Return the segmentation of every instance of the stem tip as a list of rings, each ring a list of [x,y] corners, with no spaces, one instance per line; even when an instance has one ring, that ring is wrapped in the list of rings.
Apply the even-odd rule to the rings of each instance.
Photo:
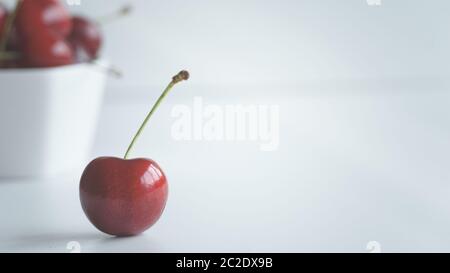
[[[184,80],[188,80],[190,76],[188,71],[184,70],[183,70],[177,74],[177,75],[172,78],[173,83],[175,84]]]

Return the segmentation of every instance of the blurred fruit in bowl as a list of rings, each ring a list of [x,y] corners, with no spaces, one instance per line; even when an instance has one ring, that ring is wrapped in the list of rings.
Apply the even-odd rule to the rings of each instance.
[[[21,36],[27,37],[31,35],[35,36],[40,34],[42,32],[46,32],[51,31],[64,38],[70,34],[72,27],[72,23],[71,16],[67,9],[57,0],[22,0],[22,2],[18,8],[16,19],[16,26]]]
[[[67,65],[74,63],[74,59],[72,49],[65,39],[70,33],[72,28],[72,19],[69,13],[59,1],[55,0],[24,0],[17,6],[15,22],[15,27],[17,34],[15,40],[21,41],[11,50],[17,50],[21,51],[22,59],[22,64],[27,67],[51,67]]]
[[[130,5],[125,5],[116,12],[95,20],[82,16],[73,16],[72,23],[72,31],[68,38],[68,39],[72,46],[75,53],[76,58],[78,62],[83,62],[96,59],[102,46],[103,40],[101,28],[102,26],[129,14],[132,9]]]
[[[131,7],[125,6],[114,13],[98,19],[91,19],[81,15],[72,16],[62,3],[57,0],[17,0],[15,9],[9,11],[6,7],[0,4],[0,68],[40,68],[55,67],[79,63],[87,63],[96,64],[103,42],[101,26],[130,13]]]
[[[76,58],[78,62],[83,62],[98,58],[98,54],[102,44],[102,35],[100,30],[98,24],[92,21],[87,18],[79,16],[74,16],[72,21],[73,23],[73,28],[71,33],[68,38],[69,42],[74,50]]]
[[[101,30],[102,21],[79,15],[73,17],[61,0],[16,0],[14,9],[0,4],[0,83],[2,87],[0,94],[0,125],[2,129],[0,136],[0,176],[47,176],[75,169],[85,164],[84,160],[89,154],[104,91],[105,82],[108,75],[119,76],[120,72],[101,59],[101,49],[103,41]]]
[[[51,67],[67,65],[74,63],[74,58],[72,49],[68,42],[56,34],[52,32],[42,32],[39,39],[30,39],[35,41],[33,42],[27,42],[23,43],[22,53],[27,66],[30,67]]]

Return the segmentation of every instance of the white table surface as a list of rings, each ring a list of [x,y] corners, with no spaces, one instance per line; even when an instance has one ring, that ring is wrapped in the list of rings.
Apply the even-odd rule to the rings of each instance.
[[[292,86],[287,93],[279,87],[200,87],[188,85],[182,89],[183,95],[172,93],[141,138],[133,156],[148,156],[159,163],[169,178],[170,193],[166,210],[158,223],[142,235],[129,238],[115,238],[100,233],[88,221],[81,209],[78,197],[79,171],[57,177],[37,179],[4,179],[0,181],[0,251],[68,252],[67,243],[77,241],[83,252],[267,252],[367,252],[367,242],[378,241],[382,252],[413,251],[450,251],[450,124],[449,89],[440,82],[426,81],[422,83],[353,84],[338,86]],[[192,104],[192,97],[201,93],[205,102],[222,105],[227,103],[258,104],[270,103],[280,105],[280,146],[276,152],[262,152],[254,142],[209,142],[203,141],[177,142],[170,137],[170,127],[173,121],[169,111],[175,103]],[[108,155],[121,156],[132,135],[160,90],[155,89],[133,97],[124,90],[112,92],[106,99],[92,156]]]

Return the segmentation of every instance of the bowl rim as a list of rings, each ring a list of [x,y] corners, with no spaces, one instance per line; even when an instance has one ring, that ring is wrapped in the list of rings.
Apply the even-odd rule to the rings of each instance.
[[[72,64],[58,66],[50,67],[37,67],[15,68],[0,68],[0,75],[3,74],[29,74],[45,72],[68,70],[79,68],[87,67],[91,67],[95,65],[94,63],[98,63],[103,64],[108,63],[103,59],[96,59],[91,62],[74,63]]]

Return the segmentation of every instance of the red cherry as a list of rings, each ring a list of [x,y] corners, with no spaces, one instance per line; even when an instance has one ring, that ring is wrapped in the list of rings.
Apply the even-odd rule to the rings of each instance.
[[[74,59],[72,49],[68,43],[63,39],[59,37],[55,34],[51,32],[43,32],[35,35],[40,35],[37,37],[29,37],[29,40],[24,41],[22,50],[24,57],[25,62],[28,66],[33,67],[51,67],[72,64]]]
[[[48,29],[63,37],[67,37],[70,33],[72,28],[72,23],[70,14],[64,6],[57,0],[23,0],[18,11],[16,19],[16,25],[21,36],[26,38],[27,37],[45,31]]]
[[[46,8],[44,8],[43,18],[47,25],[57,33],[63,36],[63,37],[67,37],[71,32],[72,28],[72,23],[71,16],[68,10],[57,0],[41,0]]]
[[[84,62],[92,60],[97,58],[100,49],[102,44],[102,35],[98,24],[83,17],[78,16],[74,16],[72,21],[73,25],[72,31],[68,38],[69,43],[71,44],[75,52],[77,61]]]
[[[174,85],[189,78],[189,72],[182,71],[175,76],[161,95],[149,113],[134,137],[125,154],[124,159],[111,157],[100,157],[90,162],[82,174],[79,191],[81,204],[86,215],[93,225],[107,234],[118,236],[129,236],[141,233],[153,225],[160,217],[164,209],[167,200],[168,192],[167,180],[161,168],[152,160],[143,158],[128,160],[128,155],[136,140],[152,115]]]
[[[7,9],[4,5],[0,3],[0,39],[1,41],[4,37],[3,36],[5,32],[6,24],[9,14],[8,10]],[[4,59],[0,57],[0,68],[16,68],[21,65],[19,65],[19,60],[18,60],[14,58],[10,59]],[[9,50],[13,50],[11,49],[12,47],[11,42],[13,37],[9,37],[9,39],[5,49]],[[15,35],[11,32],[11,36]]]
[[[102,157],[94,160],[87,166],[82,176],[80,183],[80,198],[83,210],[93,225],[103,232],[111,235],[122,236],[129,236],[141,233],[153,225],[160,217],[164,209],[168,194],[168,186],[166,178],[159,166],[154,161],[147,159],[140,159],[126,160],[118,158],[108,157]]]

